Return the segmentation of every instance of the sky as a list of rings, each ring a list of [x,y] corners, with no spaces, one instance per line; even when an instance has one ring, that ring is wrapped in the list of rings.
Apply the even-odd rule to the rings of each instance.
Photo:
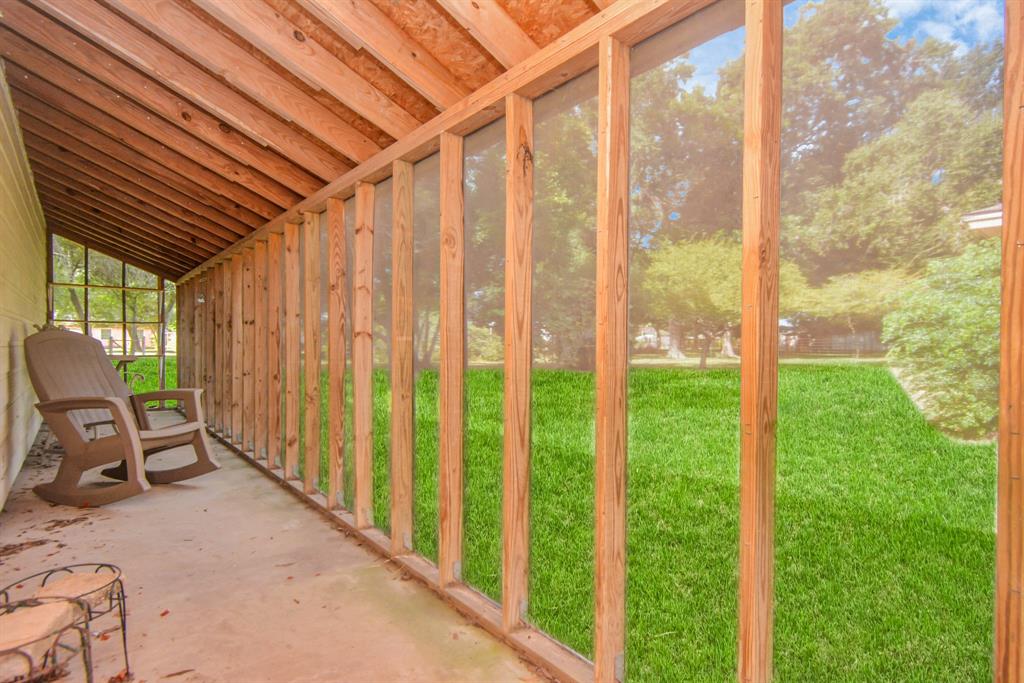
[[[906,40],[912,38],[920,40],[931,37],[958,44],[958,50],[966,50],[978,43],[1003,39],[1003,0],[882,0],[893,17],[901,21],[890,35]],[[737,57],[742,53],[744,37],[740,28],[712,40],[692,50],[689,61],[696,66],[696,71],[686,89],[702,84],[707,92],[713,92],[718,79],[717,71],[721,65]],[[791,26],[798,20],[801,7],[808,4],[809,0],[796,0],[787,4],[784,13],[785,27]]]

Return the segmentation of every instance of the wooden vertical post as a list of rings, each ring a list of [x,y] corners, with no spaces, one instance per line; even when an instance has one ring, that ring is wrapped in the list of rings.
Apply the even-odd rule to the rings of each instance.
[[[1021,593],[1024,588],[1024,485],[1021,478],[1024,473],[1024,0],[1007,0],[1005,4],[1004,127],[1003,148],[1003,193],[1000,406],[998,449],[995,642],[995,680],[999,683],[1019,683],[1024,680],[1024,660],[1021,640],[1024,636],[1024,610]]]
[[[532,292],[533,172],[534,168],[533,129],[533,102],[521,96],[512,93],[506,97],[506,230],[504,404],[502,613],[504,630],[509,633],[521,625],[527,610],[529,562],[529,505],[531,436]]]
[[[246,248],[243,253],[243,414],[242,451],[254,451],[254,427],[255,397],[254,384],[255,354],[255,328],[254,324],[255,308],[255,261],[253,248]]]
[[[215,362],[211,371],[212,376],[211,389],[213,396],[213,403],[212,420],[215,431],[223,432],[222,406],[223,386],[227,376],[224,365],[223,330],[224,325],[223,312],[223,271],[222,264],[218,263],[213,266],[214,298],[213,306],[214,316],[214,325],[211,331]]]
[[[222,364],[223,382],[222,392],[223,396],[222,401],[223,420],[222,433],[229,441],[232,437],[232,407],[233,397],[232,392],[234,387],[233,336],[232,330],[234,323],[232,305],[233,297],[233,269],[232,260],[228,259],[221,263],[223,283],[223,299],[224,322],[223,335],[224,363]]]
[[[232,414],[231,418],[232,428],[232,442],[242,444],[243,435],[242,410],[244,400],[243,385],[244,360],[243,339],[244,332],[243,299],[244,280],[243,275],[243,255],[235,254],[232,258],[232,327],[231,331],[232,335]]]
[[[254,444],[253,450],[255,458],[265,458],[267,453],[267,288],[266,284],[267,268],[267,241],[257,240],[254,246],[254,295],[255,299],[254,322],[254,430],[253,434]]]
[[[202,327],[203,319],[203,305],[198,301],[205,296],[205,280],[200,277],[193,279],[194,285],[191,298],[191,341],[190,380],[189,388],[202,388],[202,383],[203,363],[202,346],[203,331]],[[124,350],[128,350],[127,324],[122,323],[122,338]],[[122,321],[126,318],[124,293],[122,289]],[[121,268],[124,270],[124,263]]]
[[[269,233],[268,238],[267,294],[268,327],[267,340],[267,364],[268,372],[267,403],[268,425],[267,429],[268,467],[273,469],[281,463],[281,399],[282,387],[281,364],[282,281],[283,235],[279,233]]]
[[[396,555],[412,551],[413,457],[413,242],[413,167],[411,163],[399,160],[393,163],[392,180],[392,319],[391,352],[391,552]]]
[[[177,349],[178,353],[177,362],[177,387],[187,387],[190,341],[190,329],[188,307],[190,292],[194,282],[189,281],[178,287],[176,291],[177,305]],[[86,289],[86,297],[88,297],[88,289]],[[88,281],[88,269],[87,272],[87,283]]]
[[[342,478],[344,469],[345,411],[346,328],[349,323],[345,317],[347,254],[345,227],[345,201],[336,197],[327,199],[328,261],[328,374],[329,378],[328,391],[329,466],[327,492],[327,509],[337,509],[340,505],[339,494],[342,490]]]
[[[299,455],[299,406],[300,340],[301,311],[300,306],[300,270],[301,266],[300,251],[300,225],[296,223],[286,223],[284,230],[285,251],[284,256],[284,296],[285,326],[284,333],[285,345],[284,360],[286,393],[285,406],[285,442],[284,479],[289,480],[299,477],[297,471]]]
[[[204,351],[204,413],[207,423],[212,426],[214,422],[213,414],[215,401],[216,363],[215,337],[216,321],[215,310],[217,298],[216,287],[216,269],[212,267],[206,271],[206,292],[204,308],[204,333],[203,337]]]
[[[373,286],[374,186],[369,183],[359,183],[356,187],[355,201],[356,205],[353,298],[353,407],[355,460],[354,464],[355,494],[354,515],[357,528],[365,528],[373,525],[372,493],[373,481],[372,459],[373,455],[372,418],[373,406],[372,306]]]
[[[465,247],[463,170],[464,158],[464,139],[460,136],[442,133],[440,139],[440,229],[441,233],[440,296],[440,374],[439,553],[439,582],[442,588],[461,579],[463,520],[463,426],[465,347],[464,287]]]
[[[629,141],[629,96],[630,90],[629,47],[612,37],[604,37],[599,44],[598,155],[596,307],[596,410],[595,593],[595,680],[604,683],[624,680],[625,648],[627,419],[628,369]]]
[[[772,678],[775,440],[778,376],[778,317],[782,63],[782,4],[780,0],[747,0],[744,102],[744,131],[742,217],[743,240],[742,275],[740,514],[738,648],[738,677],[741,682],[765,682]]]
[[[320,461],[320,371],[321,358],[320,253],[320,213],[304,212],[303,231],[304,235],[303,260],[304,311],[303,315],[304,335],[304,365],[305,437],[304,448],[305,452],[303,480],[305,493],[317,493]]]

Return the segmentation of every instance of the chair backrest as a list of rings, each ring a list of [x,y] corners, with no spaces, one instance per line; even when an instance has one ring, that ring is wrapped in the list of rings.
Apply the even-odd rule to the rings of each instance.
[[[49,328],[26,337],[24,341],[25,356],[30,378],[38,398],[43,401],[80,397],[120,397],[130,404],[131,391],[119,375],[105,352],[101,342],[89,336],[55,328]],[[81,425],[110,420],[109,414],[102,410],[74,411],[72,419]]]

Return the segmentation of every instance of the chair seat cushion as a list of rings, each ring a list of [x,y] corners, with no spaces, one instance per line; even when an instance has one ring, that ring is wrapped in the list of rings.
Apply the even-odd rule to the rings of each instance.
[[[109,590],[116,575],[109,572],[76,572],[63,575],[50,581],[35,592],[34,597],[39,598],[61,597],[75,599],[82,598],[92,607],[98,607],[108,600]]]
[[[45,654],[57,638],[56,632],[74,623],[79,612],[74,604],[66,601],[55,601],[41,604],[37,606],[25,607],[0,615],[0,652],[16,650],[7,654],[0,654],[0,680],[6,680],[27,673],[28,664],[20,652],[30,656],[35,667],[39,667]]]

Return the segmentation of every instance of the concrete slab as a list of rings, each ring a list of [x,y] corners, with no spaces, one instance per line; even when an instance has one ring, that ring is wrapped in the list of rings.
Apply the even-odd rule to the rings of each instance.
[[[468,622],[416,581],[406,580],[385,561],[370,553],[250,466],[218,445],[222,470],[181,484],[156,487],[146,494],[94,510],[52,506],[32,494],[31,486],[51,478],[58,458],[38,452],[31,455],[0,518],[0,585],[43,569],[71,563],[103,561],[119,565],[125,572],[129,611],[129,645],[136,682],[261,681],[419,681],[514,682],[543,680],[511,650]],[[117,637],[96,643],[96,681],[105,681],[121,669]],[[186,455],[173,451],[158,457],[170,464]]]

